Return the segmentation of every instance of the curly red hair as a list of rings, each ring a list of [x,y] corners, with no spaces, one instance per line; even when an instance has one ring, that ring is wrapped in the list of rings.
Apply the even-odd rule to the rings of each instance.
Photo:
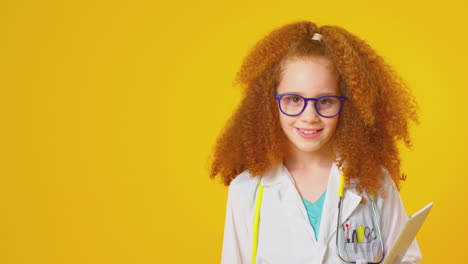
[[[383,166],[388,172],[399,190],[399,182],[407,177],[400,172],[400,160],[397,142],[402,140],[409,149],[413,146],[409,133],[409,121],[418,123],[417,106],[413,96],[402,79],[366,42],[339,26],[326,25],[319,28],[313,22],[299,21],[277,28],[257,42],[245,58],[235,80],[243,87],[242,100],[235,113],[229,120],[213,151],[210,178],[214,178],[219,174],[224,184],[228,185],[240,173],[247,169],[254,176],[261,175],[273,165],[280,163],[289,155],[288,140],[280,126],[277,102],[273,95],[281,79],[281,75],[285,62],[291,59],[324,57],[330,60],[339,76],[341,93],[348,98],[342,110],[338,127],[329,142],[329,154],[349,179],[357,179],[359,183],[358,190],[364,188],[371,192],[379,191]],[[323,42],[311,40],[313,33],[321,33]]]

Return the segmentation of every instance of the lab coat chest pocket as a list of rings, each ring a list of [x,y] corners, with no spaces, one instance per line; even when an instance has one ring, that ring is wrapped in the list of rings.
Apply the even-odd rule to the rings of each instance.
[[[338,243],[340,254],[343,258],[349,261],[361,260],[362,259],[369,261],[373,261],[375,259],[379,246],[380,241],[378,237],[377,228],[374,224],[372,210],[370,202],[360,203],[357,208],[353,212],[343,223],[340,227],[338,231],[339,232]]]

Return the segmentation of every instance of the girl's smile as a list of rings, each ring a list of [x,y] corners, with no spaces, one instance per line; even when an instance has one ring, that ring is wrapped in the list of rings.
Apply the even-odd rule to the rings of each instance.
[[[298,132],[303,138],[307,139],[314,138],[318,136],[322,130],[323,129],[302,129],[296,128]]]

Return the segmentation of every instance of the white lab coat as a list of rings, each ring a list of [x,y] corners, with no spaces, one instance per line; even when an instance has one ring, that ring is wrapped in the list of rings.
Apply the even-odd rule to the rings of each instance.
[[[338,189],[340,172],[335,161],[331,169],[323,208],[318,240],[316,241],[314,231],[310,224],[305,208],[289,170],[281,163],[265,173],[261,181],[264,186],[263,196],[260,214],[256,263],[288,263],[328,263],[332,264],[343,263],[337,256],[335,235],[338,213]],[[259,177],[252,177],[247,169],[238,175],[231,183],[228,190],[225,224],[221,264],[240,263],[244,264],[251,263],[253,223],[257,188]],[[387,253],[393,246],[399,234],[408,218],[398,192],[386,169],[382,168],[385,178],[384,186],[386,194],[386,198],[376,197],[376,203],[380,216],[380,225],[385,249]],[[372,218],[370,203],[360,203],[362,196],[357,194],[354,188],[346,188],[344,196],[341,225],[347,218],[352,223],[368,225]],[[421,263],[422,256],[416,238],[408,250],[402,263]],[[358,255],[352,256],[358,259],[366,258],[371,260],[375,255],[360,255],[366,250],[360,250]],[[366,252],[376,252],[371,249]],[[345,252],[354,252],[349,249]]]

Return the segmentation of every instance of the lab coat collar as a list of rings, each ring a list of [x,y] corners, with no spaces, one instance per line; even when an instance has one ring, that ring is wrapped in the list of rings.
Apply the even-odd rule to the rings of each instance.
[[[273,165],[270,170],[267,171],[263,176],[261,180],[260,184],[267,187],[282,183],[284,183],[288,180],[286,175],[290,173],[288,172],[286,173],[287,169],[284,165],[283,163],[278,163],[280,164]]]
[[[273,188],[278,191],[278,198],[285,207],[294,211],[291,213],[299,213],[308,221],[308,216],[299,193],[296,188],[294,179],[288,169],[283,163],[279,163],[271,168],[262,178],[260,183],[266,187],[272,187],[278,184],[278,188]],[[319,243],[327,243],[328,241],[336,231],[336,227],[338,214],[338,204],[339,200],[338,195],[339,178],[341,173],[335,160],[332,165],[327,186],[327,192],[323,208],[318,240]],[[352,188],[345,188],[342,213],[340,225],[348,218],[361,201],[362,197],[354,192]],[[309,224],[307,229],[312,240],[315,241],[314,232]]]

